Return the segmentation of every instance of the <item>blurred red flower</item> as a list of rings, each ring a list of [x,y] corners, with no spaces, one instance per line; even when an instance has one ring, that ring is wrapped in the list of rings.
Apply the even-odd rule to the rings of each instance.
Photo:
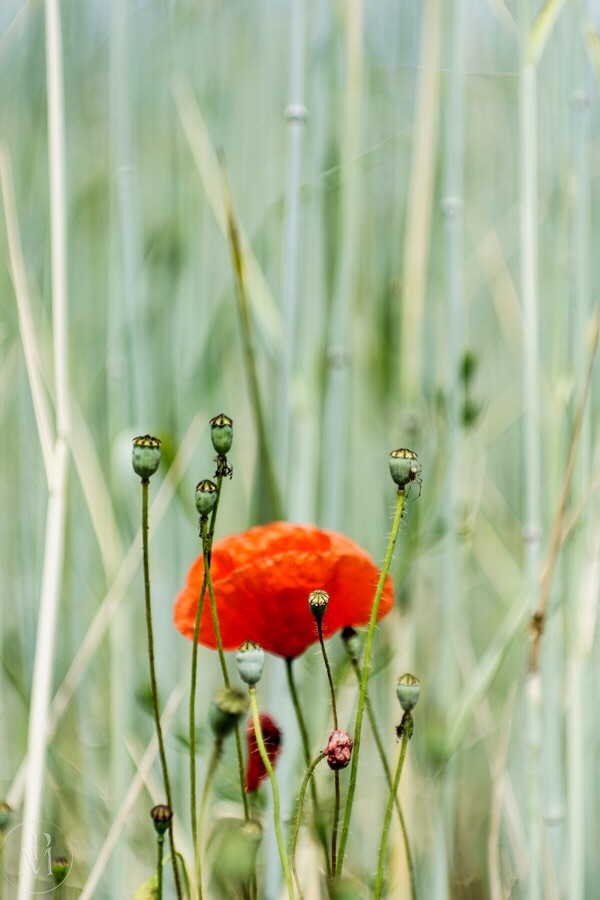
[[[246,792],[253,792],[257,790],[261,781],[268,775],[261,757],[252,720],[250,720],[247,727],[246,734],[248,754],[245,777]],[[260,713],[259,718],[263,739],[269,762],[274,767],[281,748],[281,732],[274,720],[268,714]]]
[[[278,522],[257,527],[214,543],[212,552],[211,571],[224,649],[236,649],[246,640],[254,641],[270,652],[286,658],[297,657],[318,639],[317,627],[308,605],[309,593],[324,589],[331,597],[323,620],[323,633],[326,638],[346,626],[365,626],[369,621],[379,570],[365,551],[344,535],[310,526]],[[176,598],[174,618],[176,627],[188,638],[193,639],[196,612],[204,573],[203,560],[201,555],[190,569],[185,587]],[[212,647],[216,645],[207,591],[201,620],[199,643]],[[379,618],[387,614],[393,606],[393,583],[388,575],[379,609]]]

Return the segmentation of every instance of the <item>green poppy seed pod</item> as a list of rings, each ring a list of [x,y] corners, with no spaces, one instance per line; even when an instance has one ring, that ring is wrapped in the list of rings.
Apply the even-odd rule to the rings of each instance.
[[[262,676],[264,665],[265,655],[263,649],[257,644],[251,641],[245,641],[239,649],[236,656],[236,660],[239,674],[242,680],[250,686],[254,686],[259,681]]]
[[[143,481],[147,481],[157,470],[160,464],[161,452],[160,450],[161,442],[158,438],[147,435],[133,438],[132,463],[134,471]]]
[[[396,690],[397,696],[402,708],[406,712],[410,712],[416,705],[419,698],[421,687],[420,681],[414,675],[407,673],[397,679]]]
[[[211,438],[213,446],[219,456],[225,456],[229,451],[232,445],[233,435],[233,420],[223,413],[214,417],[210,420],[211,432]]]
[[[393,481],[402,489],[411,482],[417,480],[420,468],[417,462],[417,454],[412,450],[401,448],[390,453],[390,470]]]
[[[248,699],[246,695],[228,688],[223,688],[216,695],[211,704],[209,712],[209,722],[215,738],[224,739],[233,731],[240,718],[248,711]]]
[[[0,802],[0,834],[4,833],[9,827],[12,821],[13,815],[13,811],[9,804],[5,802]]]
[[[205,518],[211,513],[216,503],[217,493],[217,486],[211,480],[205,479],[196,485],[195,494],[195,498],[196,508],[201,517]]]
[[[157,835],[162,836],[165,834],[173,817],[173,813],[170,807],[164,804],[160,804],[155,806],[151,809],[150,813]]]
[[[325,613],[330,598],[328,593],[323,590],[317,590],[310,593],[308,600],[310,610],[316,620],[321,620]]]
[[[69,873],[70,868],[69,861],[64,857],[53,857],[51,861],[51,869],[56,888],[61,885]]]
[[[346,652],[351,660],[357,660],[360,658],[362,642],[358,633],[352,626],[345,626],[341,633],[341,636]]]

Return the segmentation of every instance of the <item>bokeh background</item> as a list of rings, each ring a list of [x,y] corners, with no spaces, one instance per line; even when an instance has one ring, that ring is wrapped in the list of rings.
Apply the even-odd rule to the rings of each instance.
[[[30,741],[44,764],[40,817],[56,823],[72,840],[75,860],[65,896],[79,897],[101,859],[95,898],[127,898],[152,871],[154,852],[148,809],[161,798],[159,769],[139,764],[152,733],[143,624],[139,485],[130,468],[131,438],[147,431],[163,439],[163,466],[152,482],[151,557],[161,699],[175,709],[167,741],[179,806],[187,811],[186,712],[190,645],[172,627],[172,603],[199,548],[192,489],[213,471],[208,418],[222,411],[234,418],[233,479],[224,486],[217,537],[278,516],[342,530],[383,561],[395,498],[386,458],[397,446],[415,449],[423,468],[422,496],[411,495],[392,566],[398,605],[378,631],[372,690],[392,763],[396,755],[394,679],[408,669],[421,678],[423,690],[401,792],[416,864],[419,896],[430,898],[593,898],[599,882],[598,566],[598,378],[591,364],[597,307],[598,101],[600,5],[594,0],[523,2],[448,0],[288,0],[112,0],[3,0],[0,9],[0,347],[1,710],[0,787],[20,822],[35,786],[22,765]],[[387,786],[366,740],[347,865],[369,896]],[[302,761],[278,661],[272,660],[264,680],[264,706],[283,723],[286,736],[280,771],[290,812]],[[325,742],[330,720],[325,681],[316,651],[298,663],[315,747]],[[241,235],[248,299],[247,320],[239,308],[225,222],[224,170]],[[351,730],[356,694],[337,640],[330,641],[345,722]],[[204,735],[209,700],[220,679],[213,652],[202,650],[198,722]],[[402,841],[395,829],[390,840],[389,897],[409,897]],[[227,756],[216,784],[214,820],[236,809],[234,761]],[[541,601],[546,612],[538,666],[528,677],[529,619]],[[277,897],[278,877],[267,852],[265,897]],[[120,807],[136,773],[144,775],[129,811]],[[263,425],[249,382],[256,372]],[[318,859],[306,837],[307,872]],[[48,715],[53,731],[47,743],[39,732]],[[251,338],[250,369],[244,343],[244,320]],[[211,747],[201,743],[201,776]],[[114,823],[115,846],[102,855]]]

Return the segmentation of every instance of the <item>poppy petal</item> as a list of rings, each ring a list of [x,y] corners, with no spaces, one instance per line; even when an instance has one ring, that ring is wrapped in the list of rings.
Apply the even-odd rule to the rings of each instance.
[[[315,590],[325,590],[330,596],[330,602],[323,620],[323,633],[326,638],[347,625],[360,626],[368,623],[380,571],[366,552],[344,535],[311,526],[278,522],[256,527],[216,542],[212,548],[211,571],[224,649],[236,649],[246,640],[252,640],[268,651],[286,658],[297,656],[318,639],[316,624],[308,606],[308,595]],[[193,637],[196,612],[204,573],[202,555],[190,569],[185,587],[175,599],[175,626],[187,637]],[[216,646],[208,595],[202,613],[199,642],[210,647]],[[385,616],[393,606],[393,584],[388,574],[377,617]]]
[[[268,774],[260,754],[253,722],[250,719],[246,732],[248,755],[245,777],[245,786],[248,793],[255,792],[258,788],[260,783]],[[273,719],[265,713],[260,713],[259,718],[263,740],[269,761],[274,768],[281,747],[281,731]]]

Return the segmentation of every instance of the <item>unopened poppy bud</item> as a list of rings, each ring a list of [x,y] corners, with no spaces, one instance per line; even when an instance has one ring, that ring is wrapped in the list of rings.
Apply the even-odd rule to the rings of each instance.
[[[211,513],[215,505],[217,496],[217,486],[211,480],[205,479],[196,485],[195,494],[195,501],[197,510],[201,517],[205,518]]]
[[[248,699],[246,695],[232,689],[224,688],[217,693],[212,702],[209,712],[209,720],[212,731],[216,738],[221,739],[227,737],[234,729],[238,721],[246,712],[248,708]]]
[[[132,464],[134,471],[142,480],[147,481],[157,470],[159,466],[161,457],[161,442],[158,438],[147,435],[133,438],[132,460]]]
[[[390,470],[393,481],[402,489],[411,482],[419,479],[420,467],[417,462],[417,455],[414,451],[403,448],[390,452]]]
[[[70,867],[69,861],[64,856],[51,858],[51,868],[52,874],[56,887],[60,886],[69,873]]]
[[[254,686],[261,679],[264,666],[265,655],[263,649],[257,644],[251,641],[245,641],[240,647],[236,656],[236,660],[239,674],[242,680],[250,686]]]
[[[213,446],[219,456],[225,456],[229,451],[232,445],[233,435],[233,420],[224,414],[219,414],[210,420],[211,432],[211,438]]]
[[[321,620],[325,613],[330,598],[328,593],[323,590],[317,590],[310,593],[308,600],[310,610],[316,620]]]
[[[333,730],[330,735],[328,744],[325,751],[327,755],[327,763],[332,770],[339,770],[347,767],[350,761],[353,745],[353,740],[345,731],[337,730]]]
[[[164,804],[160,804],[153,807],[150,813],[154,826],[156,832],[159,836],[163,836],[166,832],[173,817],[173,813],[170,807]]]
[[[0,802],[0,834],[4,833],[10,825],[13,817],[13,811],[9,804],[5,802]]]
[[[416,705],[419,698],[421,687],[420,681],[414,675],[407,673],[397,679],[396,690],[397,696],[402,708],[406,712],[410,712]]]
[[[357,660],[360,658],[361,648],[361,640],[357,631],[352,626],[345,626],[341,632],[341,636],[346,652],[351,660]]]

